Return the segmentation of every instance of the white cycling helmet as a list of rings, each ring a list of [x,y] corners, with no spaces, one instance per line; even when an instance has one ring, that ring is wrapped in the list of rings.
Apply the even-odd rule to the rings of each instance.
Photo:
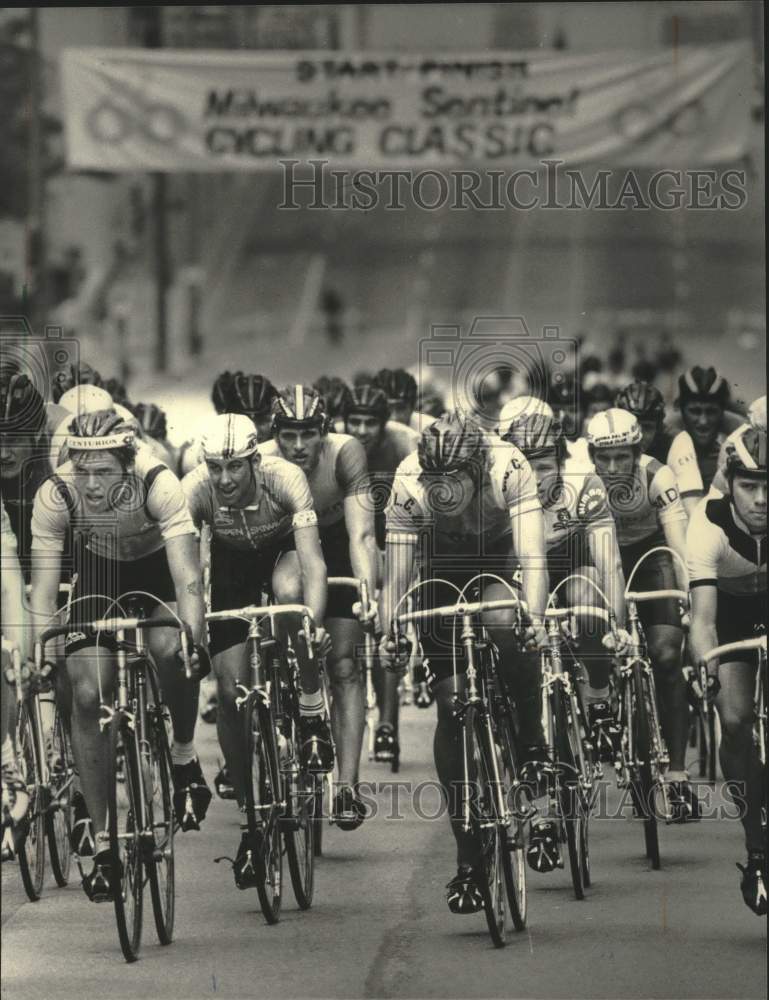
[[[553,419],[554,415],[552,409],[549,404],[535,396],[527,395],[521,395],[509,400],[502,408],[499,414],[497,432],[500,437],[504,437],[510,430],[512,424],[522,418],[537,414]]]
[[[201,451],[203,459],[226,460],[252,456],[257,451],[258,439],[257,430],[252,420],[243,414],[228,414],[215,415],[204,427],[201,436]]]
[[[593,416],[588,423],[586,430],[586,438],[589,447],[600,449],[604,448],[634,446],[640,444],[642,437],[642,430],[636,417],[631,413],[625,410],[617,408],[611,408]]]
[[[87,413],[91,413],[103,410],[115,409],[112,397],[108,391],[100,387],[89,384],[78,384],[65,391],[60,398],[58,404],[70,413],[77,415]]]
[[[748,410],[748,420],[751,426],[757,429],[767,431],[767,396],[763,395],[752,402]]]

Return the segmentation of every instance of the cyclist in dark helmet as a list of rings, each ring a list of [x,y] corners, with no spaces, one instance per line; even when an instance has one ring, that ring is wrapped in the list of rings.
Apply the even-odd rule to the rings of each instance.
[[[391,419],[404,424],[416,431],[420,432],[436,419],[426,414],[420,413],[415,409],[418,391],[417,383],[414,377],[403,368],[391,369],[385,369],[380,370],[373,379],[372,383],[384,391],[390,405]]]
[[[131,407],[131,411],[137,420],[145,441],[155,454],[172,469],[176,468],[178,461],[176,450],[167,439],[167,417],[165,411],[153,403],[140,402]]]
[[[228,371],[224,371],[218,375],[213,384],[211,396],[212,402],[217,413],[218,414],[229,412],[231,401],[231,388],[234,375]]]
[[[57,404],[64,392],[76,385],[85,384],[95,385],[100,387],[104,384],[100,374],[92,366],[85,362],[81,362],[79,366],[70,364],[67,369],[61,370],[54,375],[51,385],[52,401]]]
[[[672,437],[665,431],[664,425],[666,408],[663,396],[657,388],[647,382],[638,380],[619,390],[615,398],[614,405],[633,414],[640,424],[642,432],[641,451],[651,456],[661,462],[666,463],[672,441]]]
[[[548,597],[543,515],[531,466],[516,447],[489,437],[475,424],[449,412],[422,432],[417,451],[404,460],[397,470],[386,515],[386,553],[381,620],[388,625],[412,582],[418,556],[425,580],[441,579],[419,590],[424,608],[456,603],[456,588],[464,589],[479,572],[495,573],[511,582],[517,565],[521,568],[523,597],[538,623]],[[479,869],[481,848],[474,835],[463,829],[461,801],[462,759],[453,698],[454,687],[452,627],[438,621],[421,631],[421,642],[432,680],[438,718],[433,748],[438,776],[448,796],[450,821],[457,846],[457,872],[447,886],[447,902],[453,913],[478,912],[483,906]],[[513,613],[504,611],[486,616],[486,624],[500,652],[500,662],[517,704],[524,760],[541,759],[545,751],[540,714],[540,670],[536,652],[521,654],[511,628]],[[404,661],[387,635],[379,645],[384,664],[401,667]],[[510,597],[510,590],[500,583],[484,579],[481,588],[483,599]],[[531,634],[537,643],[546,641],[540,624]]]
[[[334,430],[342,432],[344,428],[343,421],[343,411],[345,403],[350,393],[350,389],[342,379],[336,376],[322,376],[312,385],[322,397],[326,413],[334,425]]]
[[[238,413],[248,416],[256,425],[260,443],[269,440],[272,433],[272,404],[278,392],[268,378],[260,374],[245,374],[237,371],[233,376],[230,391],[230,406],[226,412]]]

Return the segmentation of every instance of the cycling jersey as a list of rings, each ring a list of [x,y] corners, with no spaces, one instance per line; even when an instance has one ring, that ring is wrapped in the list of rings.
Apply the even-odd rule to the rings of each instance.
[[[91,513],[77,489],[78,478],[73,463],[68,461],[43,483],[35,497],[32,518],[32,552],[64,552],[67,532],[72,527],[84,540],[88,550],[105,559],[120,561],[133,561],[147,556],[162,548],[165,542],[174,537],[196,533],[180,482],[166,466],[158,464],[150,451],[141,445],[137,451],[133,470],[124,478],[121,488],[113,489],[114,499],[108,512]]]
[[[705,451],[696,450],[694,442],[688,432],[682,430],[673,438],[667,458],[667,464],[674,472],[681,497],[701,496],[709,488],[718,468],[720,450],[725,438],[724,433],[719,433],[709,448]]]
[[[12,478],[3,478],[2,483],[3,502],[10,525],[15,538],[20,565],[28,583],[31,569],[32,527],[32,516],[34,500],[38,489],[51,473],[51,469],[48,457],[48,438],[44,435],[42,439],[32,447],[20,474]]]
[[[344,500],[349,496],[365,494],[367,486],[367,464],[363,445],[347,434],[328,433],[323,439],[318,461],[314,469],[307,475],[307,479],[320,531],[344,519]],[[258,449],[263,458],[282,457],[277,441],[272,440],[259,445]]]
[[[647,455],[642,454],[639,458],[637,471],[631,485],[606,483],[609,508],[616,524],[617,536],[620,549],[645,543],[651,545],[664,542],[664,526],[678,521],[685,522],[687,518],[680,496],[674,475],[670,468]]]
[[[482,537],[489,544],[512,532],[511,519],[533,510],[541,510],[535,478],[529,464],[521,452],[514,445],[489,442],[488,453],[489,462],[483,481],[467,507],[458,516],[433,509],[433,505],[439,508],[441,491],[440,481],[424,476],[415,452],[403,461],[396,472],[386,512],[387,539],[391,541],[417,541],[420,534],[429,529],[432,535],[434,554],[449,555],[471,541]]]
[[[595,471],[584,470],[564,474],[560,490],[543,504],[546,550],[551,551],[576,535],[602,527],[610,527],[613,522],[609,510],[605,487]]]
[[[765,592],[767,588],[766,549],[766,534],[760,537],[750,534],[734,508],[728,496],[717,498],[707,498],[700,502],[693,513],[687,532],[687,559],[691,587],[714,585],[727,594],[741,596]]]
[[[202,464],[183,478],[182,485],[195,526],[199,528],[205,523],[211,526],[212,538],[225,546],[242,550],[266,549],[295,529],[318,524],[307,480],[301,469],[277,456],[264,456],[256,472],[260,492],[258,502],[242,507],[230,507],[220,504],[206,464]]]

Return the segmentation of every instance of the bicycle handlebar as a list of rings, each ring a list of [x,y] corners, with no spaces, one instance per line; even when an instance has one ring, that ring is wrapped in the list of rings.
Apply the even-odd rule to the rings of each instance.
[[[366,582],[353,577],[341,576],[334,576],[327,579],[328,586],[346,586],[354,588],[361,596],[363,587],[367,586]]]
[[[206,620],[210,622],[223,621],[238,618],[245,618],[268,617],[272,620],[286,615],[297,614],[308,617],[312,620],[312,613],[307,606],[300,604],[283,604],[263,606],[250,605],[242,608],[210,612],[205,615]]]
[[[627,601],[633,601],[636,603],[642,603],[654,600],[663,599],[676,599],[688,603],[689,598],[687,592],[675,589],[662,589],[662,590],[647,592],[641,592],[627,591],[624,596]]]
[[[554,608],[548,609],[545,613],[545,619],[552,619],[561,620],[579,616],[592,617],[599,618],[610,625],[614,626],[614,616],[612,612],[607,609],[596,606],[584,605],[576,605],[566,608]]]
[[[428,620],[438,617],[456,617],[477,614],[492,610],[500,610],[516,608],[526,613],[527,609],[526,603],[516,598],[463,603],[447,606],[441,606],[436,608],[403,613],[396,616],[395,621],[399,624],[405,624],[411,622]]]
[[[766,636],[754,638],[725,644],[715,647],[706,653],[701,662],[706,664],[711,661],[736,652],[748,652],[756,650],[762,650],[766,655],[767,649],[767,640]]]

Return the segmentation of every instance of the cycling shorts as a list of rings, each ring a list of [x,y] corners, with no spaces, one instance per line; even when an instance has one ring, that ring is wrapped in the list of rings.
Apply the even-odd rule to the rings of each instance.
[[[355,577],[350,558],[350,541],[344,518],[333,524],[319,529],[320,542],[329,577]],[[329,587],[326,614],[326,618],[353,619],[352,604],[359,599],[357,589],[352,587],[333,586]]]
[[[211,611],[217,611],[238,608],[253,604],[260,605],[272,597],[272,576],[275,565],[282,554],[295,548],[294,535],[291,533],[270,547],[258,550],[243,550],[228,546],[215,538],[211,541],[210,557],[211,563]],[[247,622],[236,619],[222,622],[210,622],[208,626],[211,655],[245,643],[249,626]]]
[[[131,561],[111,560],[93,552],[80,540],[75,548],[75,566],[77,577],[72,593],[71,630],[66,639],[66,655],[97,644],[97,635],[85,624],[96,619],[121,615],[129,611],[123,597],[133,591],[146,592],[133,598],[145,616],[149,616],[161,601],[176,602],[176,593],[164,547],[147,556]],[[98,644],[114,650],[114,643],[102,633],[98,639]]]
[[[718,590],[717,605],[716,627],[719,645],[740,641],[766,634],[767,602],[767,592],[742,595],[734,595]]]
[[[657,552],[644,561],[632,581],[632,591],[640,592],[679,588],[673,563],[673,557],[667,552]],[[658,625],[666,625],[681,627],[681,618],[677,601],[669,599],[663,599],[638,604],[640,621],[645,629]],[[634,567],[642,555],[658,544],[664,544],[664,539],[653,538],[620,548],[624,576],[626,584]]]

